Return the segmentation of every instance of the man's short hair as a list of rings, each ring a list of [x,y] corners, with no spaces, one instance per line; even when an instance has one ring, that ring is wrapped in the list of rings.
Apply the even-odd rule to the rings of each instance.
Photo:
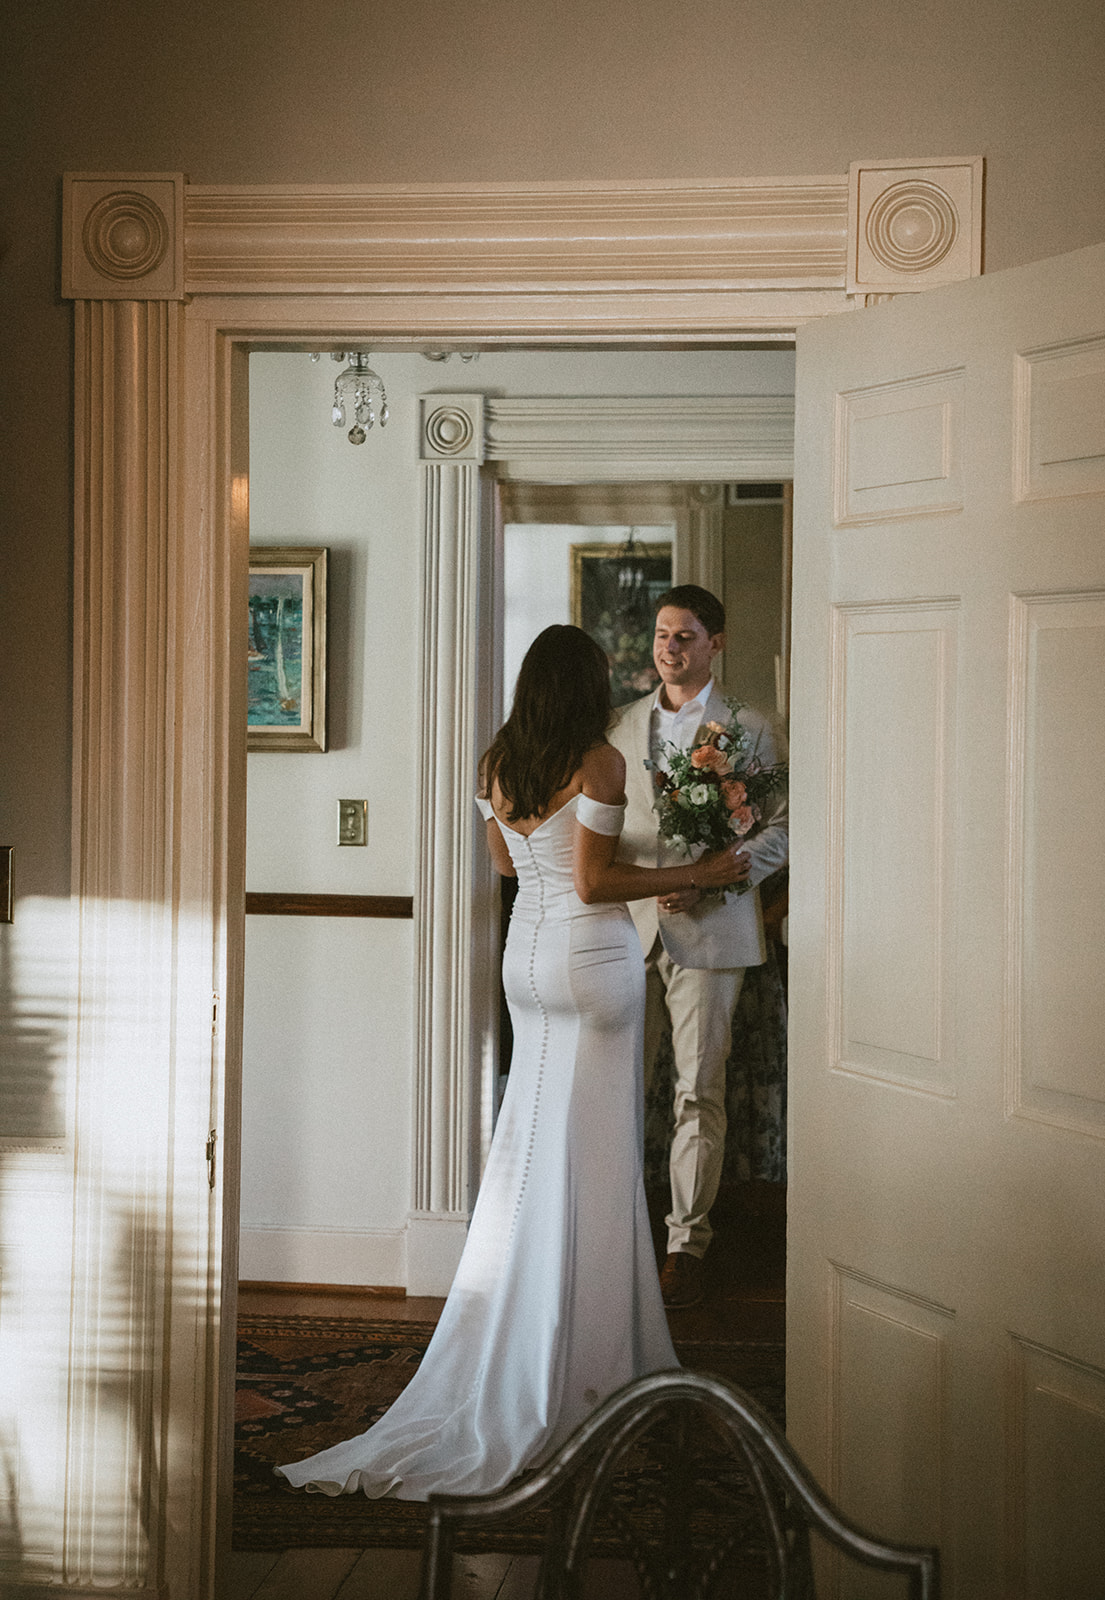
[[[708,590],[695,584],[683,584],[671,588],[656,600],[654,610],[658,614],[661,609],[668,606],[690,611],[699,621],[710,636],[725,632],[726,622],[725,608],[720,600]]]

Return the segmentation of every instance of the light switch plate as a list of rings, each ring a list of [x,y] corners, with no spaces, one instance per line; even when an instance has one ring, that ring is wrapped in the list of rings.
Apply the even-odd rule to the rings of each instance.
[[[338,799],[338,845],[365,846],[367,841],[367,799]]]

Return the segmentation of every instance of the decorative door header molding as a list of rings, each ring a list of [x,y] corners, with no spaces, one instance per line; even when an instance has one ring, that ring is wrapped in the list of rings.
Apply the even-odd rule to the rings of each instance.
[[[470,392],[433,395],[420,399],[420,460],[425,464],[439,462],[491,463],[498,481],[558,484],[707,480],[713,481],[786,479],[793,475],[794,403],[793,395],[709,396],[494,397]]]
[[[789,478],[793,473],[794,396],[653,397],[592,397],[486,398],[486,457],[500,479],[548,483],[590,481],[595,483],[658,479],[767,480]]]
[[[192,292],[229,293],[263,283],[265,292],[304,293],[325,285],[333,292],[388,291],[417,279],[436,291],[494,292],[498,288],[587,291],[600,275],[606,288],[616,276],[627,289],[821,289],[841,286],[847,223],[847,179],[832,177],[737,182],[407,186],[349,189],[190,188],[185,206],[189,284]]]
[[[248,548],[248,353],[251,345],[304,350],[388,339],[394,348],[625,344],[651,348],[790,342],[799,323],[848,309],[848,179],[376,189],[194,187],[178,173],[81,173],[64,180],[62,291],[75,302],[75,701],[74,854],[83,1019],[74,1041],[78,1275],[71,1310],[72,1348],[79,1367],[108,1325],[143,1355],[117,1386],[78,1382],[70,1393],[58,1565],[82,1594],[96,1584],[179,1600],[210,1592],[230,1413],[214,1414],[233,1318],[219,1335],[221,1281],[232,1297],[238,1239],[234,1181],[210,1184],[207,1150],[217,1149],[232,1174],[236,1154],[244,886],[244,684],[236,627],[245,610]],[[482,451],[509,475],[590,477],[599,419],[579,419],[574,471],[564,418],[473,395],[433,396],[423,404],[421,835],[414,944],[419,953],[412,1214],[407,1247],[410,1286],[438,1284],[459,1248],[478,1155],[473,1081],[495,1070],[486,1028],[495,950],[489,868],[474,867],[477,824],[470,797],[476,756],[492,732],[492,490]],[[670,476],[690,480],[680,578],[710,584],[711,520],[722,515],[716,477],[762,475],[733,461],[732,418],[703,409],[684,427],[631,403],[604,418],[604,450],[626,470],[666,432]],[[895,209],[893,199],[875,238],[927,262],[944,237],[924,242],[925,217],[946,218],[944,201]],[[757,459],[781,478],[785,419],[759,397]],[[134,1104],[142,1137],[104,1110]]]
[[[652,342],[678,336],[703,342],[743,333],[781,341],[809,318],[847,309],[860,296],[921,288],[980,271],[981,160],[854,162],[850,175],[731,181],[374,186],[209,186],[189,184],[182,174],[68,174],[64,185],[62,293],[70,299],[282,296],[334,307],[346,303],[355,321],[371,312],[380,333],[427,332],[426,304],[436,333],[495,331],[501,343],[504,301],[511,301],[511,338],[533,341],[558,335],[594,340],[640,327]]]

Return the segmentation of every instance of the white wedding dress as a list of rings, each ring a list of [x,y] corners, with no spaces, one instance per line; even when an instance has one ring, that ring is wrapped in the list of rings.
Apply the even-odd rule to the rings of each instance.
[[[652,1249],[642,1178],[642,1043],[644,971],[637,934],[624,903],[586,906],[572,888],[572,845],[577,822],[606,835],[620,834],[623,810],[577,795],[526,837],[500,823],[520,880],[502,970],[515,1035],[509,1079],[462,1258],[440,1320],[417,1373],[385,1415],[366,1432],[297,1463],[277,1468],[292,1484],[332,1495],[350,1491],[420,1501],[432,1493],[493,1492],[547,1456],[611,1393],[635,1376],[678,1365],[669,1336]]]

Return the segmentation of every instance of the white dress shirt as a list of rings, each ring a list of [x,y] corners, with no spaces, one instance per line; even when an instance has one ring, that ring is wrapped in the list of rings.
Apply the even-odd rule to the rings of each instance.
[[[671,771],[665,752],[665,746],[670,745],[686,751],[704,720],[706,707],[714,682],[712,675],[696,696],[677,710],[668,710],[661,701],[663,684],[657,688],[653,701],[650,723],[650,757],[662,771]]]

